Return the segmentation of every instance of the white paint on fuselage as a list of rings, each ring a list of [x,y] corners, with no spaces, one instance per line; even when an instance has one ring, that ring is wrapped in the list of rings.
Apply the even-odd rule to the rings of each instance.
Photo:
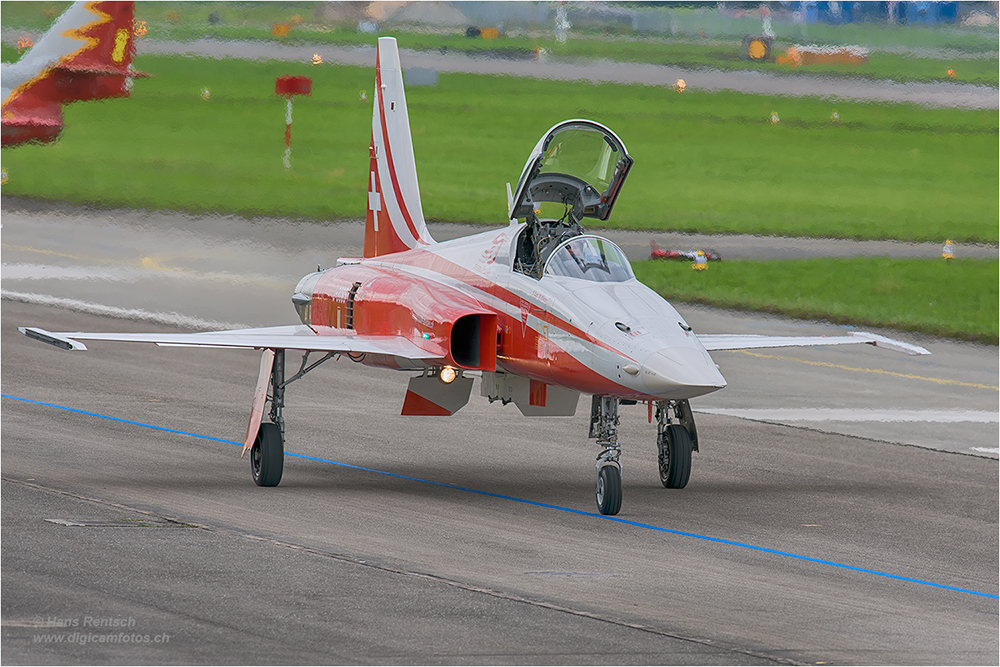
[[[69,7],[33,47],[29,49],[21,59],[15,63],[3,64],[0,73],[2,81],[2,95],[4,105],[8,100],[9,95],[19,86],[37,76],[48,68],[57,64],[61,58],[72,54],[87,46],[87,40],[71,36],[73,31],[99,20],[103,17],[87,8],[87,3],[77,2]]]
[[[723,388],[726,382],[708,353],[680,315],[669,302],[635,279],[605,283],[548,274],[538,280],[513,270],[514,245],[523,225],[510,226],[440,243],[411,252],[433,254],[503,288],[513,296],[553,315],[562,325],[527,315],[524,324],[572,356],[576,361],[606,378],[639,394],[651,394],[662,398],[685,399],[706,394]],[[364,260],[365,264],[410,274],[460,290],[493,309],[518,320],[523,319],[520,306],[495,296],[454,275],[431,269],[424,260],[417,266],[407,263],[409,252]],[[629,365],[638,366],[642,371],[633,375],[623,369]],[[594,340],[589,340],[571,329],[576,329]],[[629,329],[624,332],[617,326],[619,322]]]

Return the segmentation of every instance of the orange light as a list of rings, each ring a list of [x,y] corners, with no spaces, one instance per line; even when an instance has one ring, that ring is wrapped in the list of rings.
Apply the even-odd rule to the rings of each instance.
[[[449,366],[446,366],[441,369],[439,376],[440,380],[445,384],[449,384],[453,382],[457,377],[457,370]]]

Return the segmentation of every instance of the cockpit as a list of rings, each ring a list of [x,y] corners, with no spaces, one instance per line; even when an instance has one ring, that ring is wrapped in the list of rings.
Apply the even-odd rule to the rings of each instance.
[[[551,253],[544,269],[544,274],[576,278],[596,282],[625,282],[634,277],[629,263],[623,252],[609,240],[594,236],[578,236],[564,242]]]
[[[627,261],[623,264],[615,262],[624,258],[613,244],[608,245],[613,251],[604,250],[606,241],[602,244],[588,241],[564,250],[566,241],[585,233],[581,223],[584,218],[608,219],[622,185],[633,162],[621,140],[609,128],[589,120],[568,120],[554,126],[537,143],[522,172],[516,191],[512,193],[509,214],[511,219],[523,218],[526,224],[517,243],[513,269],[538,279],[549,270],[550,257],[559,248],[560,256],[553,265],[553,275],[571,275],[576,265],[576,277],[598,280],[591,271],[602,271],[604,276],[622,275],[611,266],[624,266],[629,278],[631,274]],[[583,269],[575,260],[585,253],[596,253],[597,263]],[[599,261],[603,249],[607,271],[595,267],[604,265]]]

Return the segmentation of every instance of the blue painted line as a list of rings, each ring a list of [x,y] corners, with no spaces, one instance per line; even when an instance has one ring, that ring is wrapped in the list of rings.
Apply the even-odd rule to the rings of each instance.
[[[464,487],[321,458],[285,451],[286,456],[333,465],[340,467],[474,494],[572,514],[610,521],[658,532],[770,554],[855,572],[993,599],[1000,599],[998,595],[893,574],[759,546],[681,531],[610,516]],[[228,444],[243,446],[243,443],[138,422],[0,393],[0,397],[136,426]]]
[[[121,423],[143,427],[159,431],[194,437],[227,444],[237,444],[241,446],[244,444],[204,435],[186,432],[128,420],[72,408],[14,396],[6,394],[0,394],[0,397],[37,405],[54,408],[66,411],[104,419]]]

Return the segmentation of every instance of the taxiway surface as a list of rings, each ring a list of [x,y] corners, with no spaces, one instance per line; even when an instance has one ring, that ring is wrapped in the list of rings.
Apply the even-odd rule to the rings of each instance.
[[[286,475],[277,489],[255,488],[235,444],[243,435],[258,362],[255,353],[93,343],[87,353],[66,353],[25,338],[14,327],[31,324],[54,330],[144,330],[224,324],[284,324],[293,314],[288,300],[298,276],[359,249],[334,226],[111,212],[40,215],[3,211],[2,434],[3,659],[10,664],[53,662],[647,663],[746,664],[797,662],[936,664],[998,662],[997,348],[901,336],[930,348],[934,355],[915,359],[873,348],[716,354],[730,387],[695,403],[702,445],[687,489],[665,491],[657,478],[653,435],[642,405],[623,412],[624,505],[617,520],[593,514],[594,445],[586,438],[585,410],[570,418],[530,419],[477,398],[451,419],[399,417],[406,377],[342,361],[327,363],[289,389]],[[682,313],[699,332],[795,333],[840,332],[838,327],[680,306]],[[723,412],[819,409],[848,421],[787,419],[789,426]],[[99,640],[124,629],[92,624],[121,618],[141,640],[126,644]],[[886,413],[918,421],[884,421]]]
[[[899,83],[889,80],[868,80],[860,76],[846,80],[800,73],[779,74],[750,71],[726,71],[595,59],[557,60],[498,57],[494,54],[474,55],[402,49],[401,59],[407,69],[420,68],[444,72],[456,72],[596,83],[609,82],[638,85],[670,87],[679,79],[685,79],[688,90],[723,91],[795,97],[813,96],[825,99],[916,104],[931,107],[953,107],[973,109],[996,109],[998,105],[997,89],[991,86],[945,82],[924,83],[918,82]],[[353,47],[314,44],[299,46],[276,44],[272,42],[226,41],[203,39],[187,42],[149,39],[139,43],[139,54],[180,55],[215,58],[267,59],[309,62],[317,52],[327,64],[371,67],[375,60],[375,46]]]

